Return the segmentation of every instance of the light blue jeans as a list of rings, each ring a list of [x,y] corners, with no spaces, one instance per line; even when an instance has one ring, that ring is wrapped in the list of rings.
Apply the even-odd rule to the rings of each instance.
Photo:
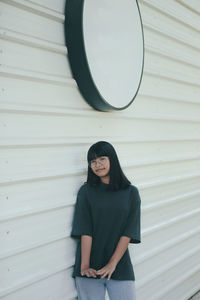
[[[108,293],[109,297],[110,300],[136,300],[136,298],[135,281],[131,280],[116,280],[112,279],[108,280],[107,277],[97,279],[90,277],[82,277],[76,276],[75,278],[75,282],[77,290],[78,296],[78,300],[105,300],[106,288]]]

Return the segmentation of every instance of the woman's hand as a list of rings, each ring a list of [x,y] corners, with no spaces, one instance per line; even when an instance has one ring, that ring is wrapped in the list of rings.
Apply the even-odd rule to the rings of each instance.
[[[97,277],[96,274],[96,270],[92,268],[88,267],[84,267],[82,268],[81,269],[81,274],[82,276],[85,275],[88,277],[92,277],[96,278]]]
[[[110,262],[107,264],[101,269],[97,271],[96,272],[97,275],[103,275],[99,278],[103,278],[108,275],[108,280],[109,280],[113,272],[115,271],[116,267],[116,263],[112,262]]]

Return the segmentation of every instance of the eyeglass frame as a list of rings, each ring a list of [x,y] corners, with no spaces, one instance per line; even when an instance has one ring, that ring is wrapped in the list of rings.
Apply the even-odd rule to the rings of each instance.
[[[101,165],[105,165],[107,161],[107,159],[110,157],[106,156],[101,156],[95,159],[96,160],[91,160],[88,164],[88,165],[90,168],[95,167],[93,166],[92,165],[92,161],[95,161],[95,166],[96,168],[97,162],[97,161],[100,162]],[[106,158],[104,162],[101,162],[100,159],[102,158]]]

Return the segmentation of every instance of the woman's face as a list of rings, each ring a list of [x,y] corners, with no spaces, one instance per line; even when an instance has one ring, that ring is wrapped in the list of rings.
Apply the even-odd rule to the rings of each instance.
[[[103,177],[108,176],[110,169],[110,161],[108,156],[102,156],[92,160],[91,163],[91,168],[95,175],[100,176],[98,177]]]

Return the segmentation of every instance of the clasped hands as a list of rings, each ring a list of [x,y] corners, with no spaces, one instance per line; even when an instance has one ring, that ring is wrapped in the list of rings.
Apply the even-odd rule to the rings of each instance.
[[[104,267],[98,270],[92,269],[94,268],[86,267],[81,268],[81,274],[82,276],[85,275],[88,277],[92,277],[96,278],[98,274],[99,275],[102,276],[99,278],[103,278],[108,275],[108,280],[110,279],[113,272],[115,271],[116,267],[116,263],[112,262],[108,262]]]

